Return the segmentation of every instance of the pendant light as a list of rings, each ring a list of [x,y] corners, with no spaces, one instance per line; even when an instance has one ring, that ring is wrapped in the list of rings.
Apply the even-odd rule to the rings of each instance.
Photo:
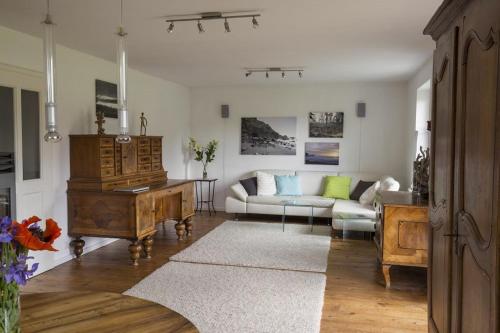
[[[50,12],[50,0],[47,0],[47,12],[45,20],[41,23],[44,25],[44,69],[46,89],[45,115],[46,119],[46,128],[47,132],[44,137],[45,142],[59,142],[62,137],[57,131],[56,116],[55,89],[56,91],[55,82],[55,45],[53,31],[54,24],[51,19]]]
[[[127,62],[126,41],[125,39],[127,34],[123,27],[123,0],[120,0],[120,11],[121,15],[120,22],[120,26],[117,34],[118,38],[117,51],[117,61],[119,69],[118,96],[118,113],[120,132],[116,138],[116,142],[121,143],[131,143],[131,138],[128,132],[129,131],[127,103]]]

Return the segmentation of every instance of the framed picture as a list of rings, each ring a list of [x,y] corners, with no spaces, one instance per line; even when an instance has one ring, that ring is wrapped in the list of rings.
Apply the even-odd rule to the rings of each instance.
[[[241,125],[241,155],[296,155],[296,139],[297,117],[263,117],[261,118],[242,118]]]
[[[309,112],[309,137],[314,138],[343,138],[344,116],[344,112]]]
[[[305,145],[305,164],[326,165],[339,165],[339,143],[307,142]]]
[[[96,113],[103,112],[105,118],[118,118],[117,92],[117,85],[113,83],[108,82],[95,79],[95,84],[96,106]]]

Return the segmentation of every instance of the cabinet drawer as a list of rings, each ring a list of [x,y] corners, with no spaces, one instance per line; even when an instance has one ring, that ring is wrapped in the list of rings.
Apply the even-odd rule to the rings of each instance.
[[[161,163],[153,163],[152,166],[152,171],[157,171],[162,169],[162,167]]]
[[[161,154],[161,147],[155,146],[153,148],[152,146],[151,152],[152,150],[152,154]]]
[[[129,181],[130,186],[135,186],[137,185],[149,183],[149,180],[151,180],[147,177],[143,177],[145,178],[137,178]]]
[[[149,146],[139,146],[138,153],[140,155],[150,155],[151,153],[151,147]]]
[[[102,148],[100,149],[100,153],[101,157],[113,157],[114,155],[114,150],[111,146],[110,148]]]
[[[114,143],[114,139],[112,138],[100,138],[100,146],[103,147],[113,147]]]
[[[116,188],[127,187],[128,185],[128,181],[124,180],[126,181],[107,182],[103,183],[103,190],[112,190]]]
[[[138,168],[140,172],[146,172],[151,171],[151,164],[139,164]]]
[[[161,147],[161,138],[152,138],[151,141],[151,145],[157,147]]]
[[[101,168],[110,168],[114,167],[114,158],[112,157],[103,157],[105,158],[101,158]]]
[[[152,155],[152,163],[161,163],[161,155]]]
[[[101,171],[101,176],[103,177],[107,177],[114,176],[114,168],[102,168]]]
[[[139,163],[142,164],[147,164],[151,163],[151,156],[149,155],[145,155],[143,156],[139,156]]]
[[[150,144],[150,139],[148,138],[139,138],[139,146],[149,146]]]

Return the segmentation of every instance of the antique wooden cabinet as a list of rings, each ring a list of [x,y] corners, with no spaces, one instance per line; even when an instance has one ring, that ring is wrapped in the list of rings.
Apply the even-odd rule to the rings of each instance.
[[[117,144],[113,135],[70,135],[70,179],[68,183],[68,209],[69,235],[76,238],[71,242],[77,257],[82,256],[84,243],[82,236],[120,238],[129,239],[131,243],[129,249],[133,263],[137,264],[142,250],[147,258],[151,257],[155,225],[168,219],[178,220],[175,227],[179,240],[186,234],[190,234],[192,229],[191,218],[194,214],[193,181],[168,179],[162,165],[162,137],[133,137],[130,144]]]
[[[427,267],[428,247],[428,212],[427,201],[421,200],[412,193],[406,192],[382,191],[377,194],[376,204],[380,218],[376,223],[375,242],[377,247],[378,261],[381,263],[386,287],[390,288],[391,284],[390,269],[393,265],[423,267]]]
[[[439,8],[424,31],[436,41],[432,82],[433,88],[430,204],[430,240],[428,282],[429,332],[463,332],[467,333],[500,332],[499,282],[500,250],[499,210],[500,202],[500,77],[499,73],[500,51],[500,0],[446,0]]]

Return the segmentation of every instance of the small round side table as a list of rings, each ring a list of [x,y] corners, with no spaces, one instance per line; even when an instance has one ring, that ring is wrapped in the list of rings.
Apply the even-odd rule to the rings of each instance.
[[[199,179],[195,179],[196,203],[195,213],[202,212],[203,204],[207,204],[209,215],[211,216],[212,212],[216,215],[216,211],[214,205],[215,182],[219,179],[215,178],[201,178]],[[203,184],[208,182],[208,198],[204,201],[203,194]]]

